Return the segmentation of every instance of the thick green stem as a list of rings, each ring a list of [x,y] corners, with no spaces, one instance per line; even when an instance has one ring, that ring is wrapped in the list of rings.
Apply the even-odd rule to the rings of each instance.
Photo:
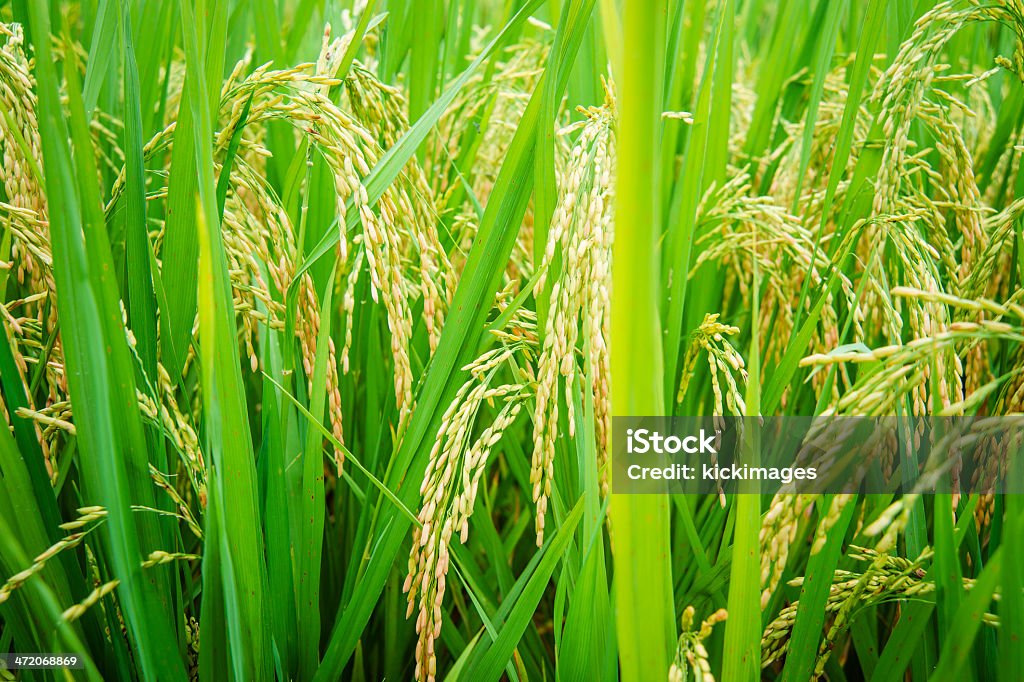
[[[658,249],[659,204],[656,184],[664,51],[665,6],[661,0],[641,0],[624,5],[624,47],[619,102],[618,165],[616,223],[616,238],[613,251],[612,352],[613,413],[618,416],[664,414],[662,345],[658,303],[660,268]],[[614,532],[617,627],[622,681],[654,679],[667,675],[674,631],[674,614],[670,572],[668,499],[663,496],[628,496],[614,496],[611,505]]]

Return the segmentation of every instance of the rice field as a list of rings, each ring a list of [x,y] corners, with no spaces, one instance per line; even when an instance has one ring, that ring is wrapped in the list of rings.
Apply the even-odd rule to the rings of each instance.
[[[621,495],[610,484],[613,415],[1002,417],[1024,411],[1024,1],[996,0],[0,0],[0,680],[433,680],[1008,681],[1024,678],[1024,497],[980,492]],[[75,654],[79,667],[18,670],[18,654]]]

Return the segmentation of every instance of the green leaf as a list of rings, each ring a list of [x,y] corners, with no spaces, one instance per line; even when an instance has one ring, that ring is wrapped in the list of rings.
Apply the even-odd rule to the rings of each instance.
[[[973,586],[956,610],[945,640],[938,663],[931,678],[931,682],[953,682],[964,679],[963,668],[972,650],[972,645],[995,592],[1001,571],[1000,566],[1003,556],[1003,549],[1001,545],[989,560],[988,564],[978,577]]]
[[[51,51],[49,11],[44,0],[34,0],[29,6],[37,55],[36,66],[39,100],[38,111],[50,212],[50,229],[67,376],[76,423],[86,495],[107,507],[105,553],[121,585],[117,591],[140,669],[147,677],[184,680],[185,676],[177,650],[177,641],[166,604],[168,593],[160,572],[142,573],[140,539],[154,546],[160,533],[151,518],[137,522],[131,509],[131,503],[152,506],[152,488],[148,481],[147,451],[135,394],[134,376],[119,308],[97,184],[97,175],[75,68],[65,69],[71,121],[70,136],[61,104],[55,66]],[[70,137],[77,152],[73,169],[68,141]]]
[[[193,198],[198,237],[199,270],[198,287],[201,373],[204,398],[203,409],[210,492],[220,503],[211,519],[216,528],[229,651],[214,653],[228,656],[236,679],[270,679],[273,662],[267,611],[267,581],[262,524],[259,513],[255,465],[236,333],[233,297],[219,225],[212,153],[211,106],[206,72],[198,66],[204,62],[194,32],[185,31],[185,52],[190,76],[188,97],[195,122],[194,143],[199,199]],[[195,23],[187,0],[181,0],[181,11],[186,27]],[[206,56],[207,67],[218,60],[216,54]],[[221,42],[219,60],[223,61],[223,46]]]
[[[114,6],[113,0],[99,0],[93,26],[93,30],[88,56],[85,82],[83,88],[83,98],[86,115],[90,117],[96,108],[102,86],[111,68],[118,43],[110,38],[118,33],[119,6]],[[116,78],[116,69],[112,70]],[[117,0],[120,4],[125,0]]]
[[[300,612],[298,640],[300,644],[300,677],[307,678],[313,674],[319,662],[320,622],[319,612],[322,550],[325,512],[323,437],[315,428],[308,428],[303,458],[302,493],[302,534],[299,547],[298,606]],[[328,363],[330,358],[328,350],[332,313],[331,304],[336,271],[332,269],[322,300],[320,323],[312,381],[312,394],[310,400],[310,411],[316,421],[320,421],[326,397]]]
[[[198,251],[195,205],[199,170],[196,165],[197,143],[196,107],[204,106],[207,111],[209,136],[201,137],[202,145],[212,144],[212,131],[219,102],[220,84],[224,69],[226,33],[226,0],[210,0],[213,8],[200,17],[204,22],[183,21],[182,26],[186,44],[194,40],[199,50],[200,36],[209,33],[209,43],[202,42],[204,53],[193,62],[188,60],[172,148],[162,262],[166,264],[161,276],[168,291],[175,293],[166,299],[167,307],[161,310],[160,323],[161,356],[166,369],[174,381],[180,375],[186,359],[197,312],[195,293],[197,289]],[[191,0],[177,0],[182,17],[192,17]],[[195,86],[196,80],[202,81],[202,87]],[[206,6],[205,0],[197,0]]]
[[[125,110],[125,187],[129,325],[136,339],[138,352],[143,362],[143,366],[151,381],[157,377],[156,303],[150,268],[150,251],[146,206],[145,165],[139,78],[133,45],[128,7],[124,4],[119,11],[122,16],[122,33]]]
[[[857,507],[853,499],[844,504],[838,518],[823,539],[815,538],[801,587],[798,608],[792,635],[789,641],[787,656],[782,678],[784,682],[811,679],[818,654],[819,646],[826,617],[826,605],[836,568],[841,557],[844,537]],[[835,496],[825,496],[821,501],[821,514],[828,514]]]
[[[519,641],[534,615],[552,574],[573,536],[576,527],[583,514],[583,502],[579,501],[563,522],[555,536],[542,550],[543,556],[533,572],[520,578],[526,581],[514,599],[506,601],[494,620],[500,634],[493,641],[485,634],[475,649],[473,662],[466,672],[468,680],[498,680]]]

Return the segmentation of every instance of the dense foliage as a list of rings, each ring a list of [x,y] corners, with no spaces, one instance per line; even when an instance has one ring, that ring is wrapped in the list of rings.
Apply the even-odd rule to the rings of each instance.
[[[1024,408],[1024,242],[1024,2],[1020,0],[383,0],[5,0],[0,13],[0,652],[79,653],[83,679],[251,680],[546,679],[1019,680],[1024,666],[1024,501],[1011,494],[611,496],[608,463],[613,414],[744,415],[1006,415]],[[62,671],[24,671],[20,679],[64,679]]]

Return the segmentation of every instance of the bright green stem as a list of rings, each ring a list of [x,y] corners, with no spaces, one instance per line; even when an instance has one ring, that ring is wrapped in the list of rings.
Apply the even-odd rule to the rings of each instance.
[[[658,253],[659,204],[656,186],[663,62],[665,6],[661,0],[641,0],[625,3],[622,75],[620,80],[616,230],[613,258],[612,334],[611,338],[613,415],[660,415],[664,413],[662,348],[658,307],[660,260]],[[614,531],[617,626],[622,681],[662,678],[668,673],[674,630],[674,614],[669,557],[669,525],[668,500],[665,496],[613,495],[611,506]]]
[[[726,626],[724,651],[728,653],[723,660],[722,679],[753,682],[760,678],[761,626],[760,590],[760,488],[759,481],[744,481],[734,497],[736,518],[727,606],[729,617]],[[761,414],[760,375],[760,339],[758,327],[755,323],[751,328],[751,339],[745,417],[755,417]],[[741,452],[742,461],[750,466],[759,466],[761,444],[757,429],[752,427],[744,440]],[[754,279],[751,320],[760,320],[760,277],[757,259],[752,259],[751,263]],[[753,424],[753,419],[746,419],[744,424]],[[754,236],[756,249],[758,235],[755,230]],[[794,632],[800,629],[799,622]]]

